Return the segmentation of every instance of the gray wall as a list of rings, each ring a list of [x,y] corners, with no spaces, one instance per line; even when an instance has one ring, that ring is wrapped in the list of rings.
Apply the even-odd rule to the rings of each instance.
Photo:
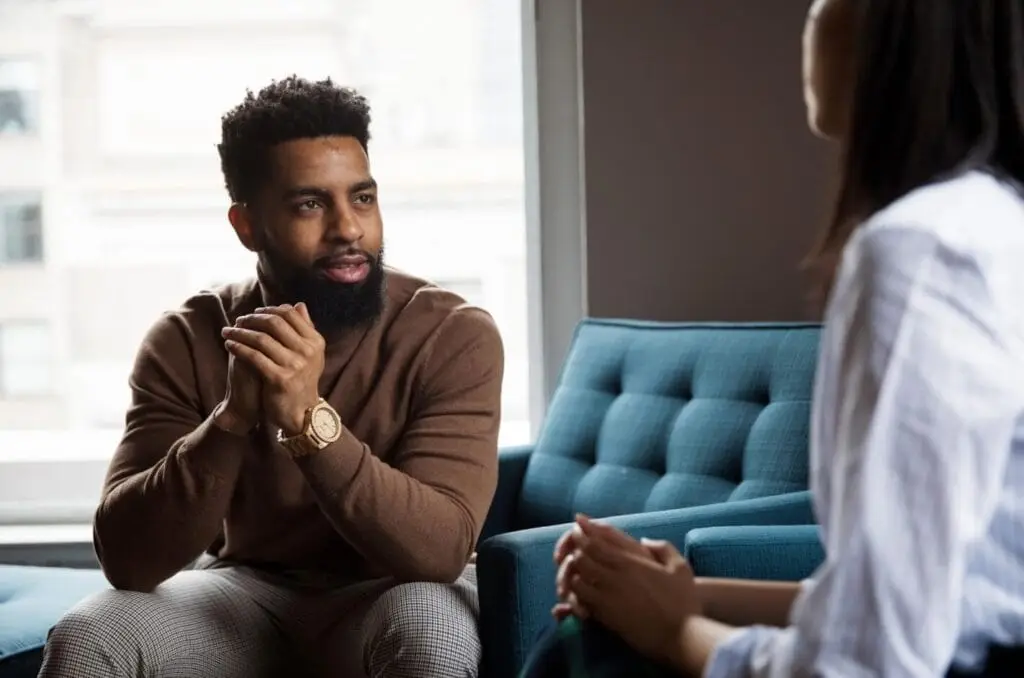
[[[582,0],[579,18],[583,79],[587,310],[591,316],[681,320],[792,320],[808,318],[807,293],[798,265],[827,216],[832,192],[832,147],[807,132],[799,72],[801,32],[809,0]]]

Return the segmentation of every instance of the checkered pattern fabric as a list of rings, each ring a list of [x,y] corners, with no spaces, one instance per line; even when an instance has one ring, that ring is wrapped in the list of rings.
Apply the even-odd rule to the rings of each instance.
[[[220,565],[182,572],[150,593],[109,590],[84,600],[66,615],[50,633],[40,678],[158,677],[163,678],[276,678],[284,676],[379,678],[476,677],[481,651],[477,628],[478,609],[475,566],[470,565],[455,584],[406,583],[382,580],[332,587],[265,575],[250,569]]]

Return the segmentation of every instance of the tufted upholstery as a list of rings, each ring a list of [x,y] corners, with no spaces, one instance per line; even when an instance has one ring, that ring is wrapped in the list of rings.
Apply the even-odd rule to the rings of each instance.
[[[48,631],[59,618],[76,603],[91,594],[105,589],[109,586],[100,570],[91,570],[0,565],[0,678],[28,678],[38,673],[43,647]]]
[[[605,518],[634,536],[667,539],[683,548],[691,530],[728,525],[808,525],[814,522],[807,482],[809,413],[819,336],[818,326],[800,324],[674,324],[587,319],[578,328],[538,440],[534,446],[502,450],[497,491],[478,550],[478,582],[481,605],[480,628],[484,651],[482,673],[486,678],[513,678],[555,600],[552,547],[577,512]]]
[[[807,441],[811,388],[816,359],[818,329],[812,326],[688,325],[589,320],[581,324],[523,480],[514,528],[525,528],[571,521],[576,512],[603,517],[757,498],[802,490],[807,488]]]

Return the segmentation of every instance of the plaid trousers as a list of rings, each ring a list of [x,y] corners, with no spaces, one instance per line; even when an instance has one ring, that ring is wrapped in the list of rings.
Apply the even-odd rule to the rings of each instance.
[[[392,580],[375,580],[344,586],[294,581],[245,568],[207,562],[202,568],[180,572],[151,593],[108,590],[84,600],[64,616],[52,630],[45,650],[40,678],[272,678],[305,676],[319,678],[460,678],[477,676],[481,650],[477,627],[478,611],[475,566],[471,564],[454,584],[398,583]]]

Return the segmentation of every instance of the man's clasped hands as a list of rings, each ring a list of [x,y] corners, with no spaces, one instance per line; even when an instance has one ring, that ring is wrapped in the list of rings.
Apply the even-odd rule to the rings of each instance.
[[[681,633],[687,619],[703,612],[694,575],[688,563],[674,546],[665,541],[637,540],[612,526],[579,515],[573,527],[562,536],[556,544],[554,556],[558,569],[556,585],[559,602],[551,611],[558,620],[571,614],[583,619],[592,618],[612,631],[645,656],[673,664],[679,650]]]
[[[305,304],[299,304],[259,308],[238,318],[234,325],[222,328],[225,348],[229,354],[228,387],[219,416],[223,417],[226,427],[241,433],[250,430],[263,418],[289,435],[294,435],[304,430],[306,411],[319,401],[319,382],[324,366],[325,340],[316,329]]]
[[[579,516],[573,527],[560,538],[553,553],[558,569],[556,586],[559,602],[551,611],[559,620],[571,614],[583,619],[594,618],[644,655],[673,663],[685,621],[703,611],[693,571],[676,548],[666,541],[637,540],[614,527]],[[222,331],[230,359],[228,387],[221,415],[241,430],[249,430],[262,417],[293,435],[302,429],[306,410],[318,402],[318,384],[324,365],[324,339],[317,331],[304,304],[256,309]]]

